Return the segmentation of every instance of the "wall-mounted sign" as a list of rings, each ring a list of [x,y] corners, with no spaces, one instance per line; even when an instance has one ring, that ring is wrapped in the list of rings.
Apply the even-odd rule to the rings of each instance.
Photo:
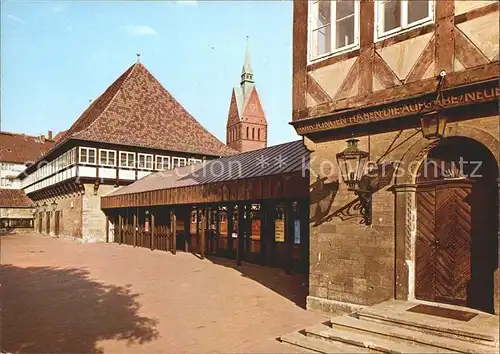
[[[260,228],[261,224],[260,220],[254,220],[256,219],[252,220],[252,235],[251,233],[252,239],[260,239]]]
[[[284,220],[276,220],[275,223],[275,241],[278,242],[283,242],[285,241],[284,232]]]
[[[375,107],[354,111],[341,115],[318,117],[317,119],[304,121],[298,120],[293,123],[296,129],[299,134],[304,134],[349,126],[419,114],[436,109],[436,101],[417,99],[409,101],[399,102],[387,105],[383,108]],[[445,92],[439,103],[443,108],[450,108],[486,102],[496,100],[500,95],[500,89],[498,86],[498,80],[492,86],[452,95],[448,92]]]

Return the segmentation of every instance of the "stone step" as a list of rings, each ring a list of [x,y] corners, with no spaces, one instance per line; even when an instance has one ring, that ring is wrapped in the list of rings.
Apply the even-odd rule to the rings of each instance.
[[[430,334],[457,339],[466,342],[471,342],[493,347],[497,347],[498,343],[498,338],[492,333],[487,331],[483,328],[465,322],[410,312],[398,312],[386,311],[372,307],[360,310],[356,313],[359,319],[381,323],[419,331]]]
[[[399,327],[393,324],[375,323],[376,322],[362,320],[349,315],[332,318],[331,322],[333,329],[348,329],[358,331],[362,333],[369,333],[379,336],[395,338],[453,351],[463,353],[477,354],[490,353],[497,353],[496,349],[488,346],[462,341],[451,338],[423,332],[406,328]]]
[[[341,329],[338,327],[333,328],[324,325],[320,326],[314,326],[306,328],[305,331],[308,337],[326,340],[330,343],[340,342],[349,345],[384,353],[397,354],[410,353],[415,354],[426,353],[430,354],[441,353],[454,353],[449,349],[445,349],[399,339],[393,339],[386,337],[375,335],[361,331],[349,329]]]
[[[309,337],[305,335],[298,332],[294,332],[280,337],[279,341],[286,343],[303,348],[304,348],[313,352],[328,354],[333,353],[368,353],[365,351],[361,348],[352,347],[348,347],[340,343],[333,343]]]

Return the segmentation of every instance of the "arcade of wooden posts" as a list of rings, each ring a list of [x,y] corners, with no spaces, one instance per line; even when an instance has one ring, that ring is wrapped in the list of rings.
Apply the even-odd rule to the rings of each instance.
[[[283,268],[287,271],[308,272],[309,234],[309,177],[308,173],[309,153],[301,141],[288,143],[163,172],[154,173],[101,199],[101,206],[107,217],[107,241],[175,253],[179,250],[198,254],[202,259],[209,255],[223,256],[235,259],[238,265],[243,261]]]

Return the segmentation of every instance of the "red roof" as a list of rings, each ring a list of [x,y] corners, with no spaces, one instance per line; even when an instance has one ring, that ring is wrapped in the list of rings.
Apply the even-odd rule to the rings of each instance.
[[[0,207],[29,207],[33,205],[33,202],[26,196],[25,192],[21,189],[0,189]]]
[[[175,99],[153,76],[141,63],[135,63],[123,74],[98,98],[94,101],[57,143],[59,145],[72,138],[84,140],[160,149],[216,156],[224,156],[236,153],[233,149],[229,148],[209,132],[184,109]]]
[[[54,146],[55,142],[52,140],[43,139],[40,137],[31,136],[22,134],[4,132],[0,132],[0,161],[4,162],[24,164],[31,161],[34,162],[44,155]]]

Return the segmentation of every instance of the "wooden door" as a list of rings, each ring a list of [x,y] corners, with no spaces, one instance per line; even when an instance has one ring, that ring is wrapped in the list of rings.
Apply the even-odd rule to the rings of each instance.
[[[471,233],[472,217],[470,199],[472,188],[472,181],[442,181],[432,184],[419,186],[416,199],[417,211],[417,220],[415,288],[416,299],[419,299],[467,306],[468,285],[471,278]]]

